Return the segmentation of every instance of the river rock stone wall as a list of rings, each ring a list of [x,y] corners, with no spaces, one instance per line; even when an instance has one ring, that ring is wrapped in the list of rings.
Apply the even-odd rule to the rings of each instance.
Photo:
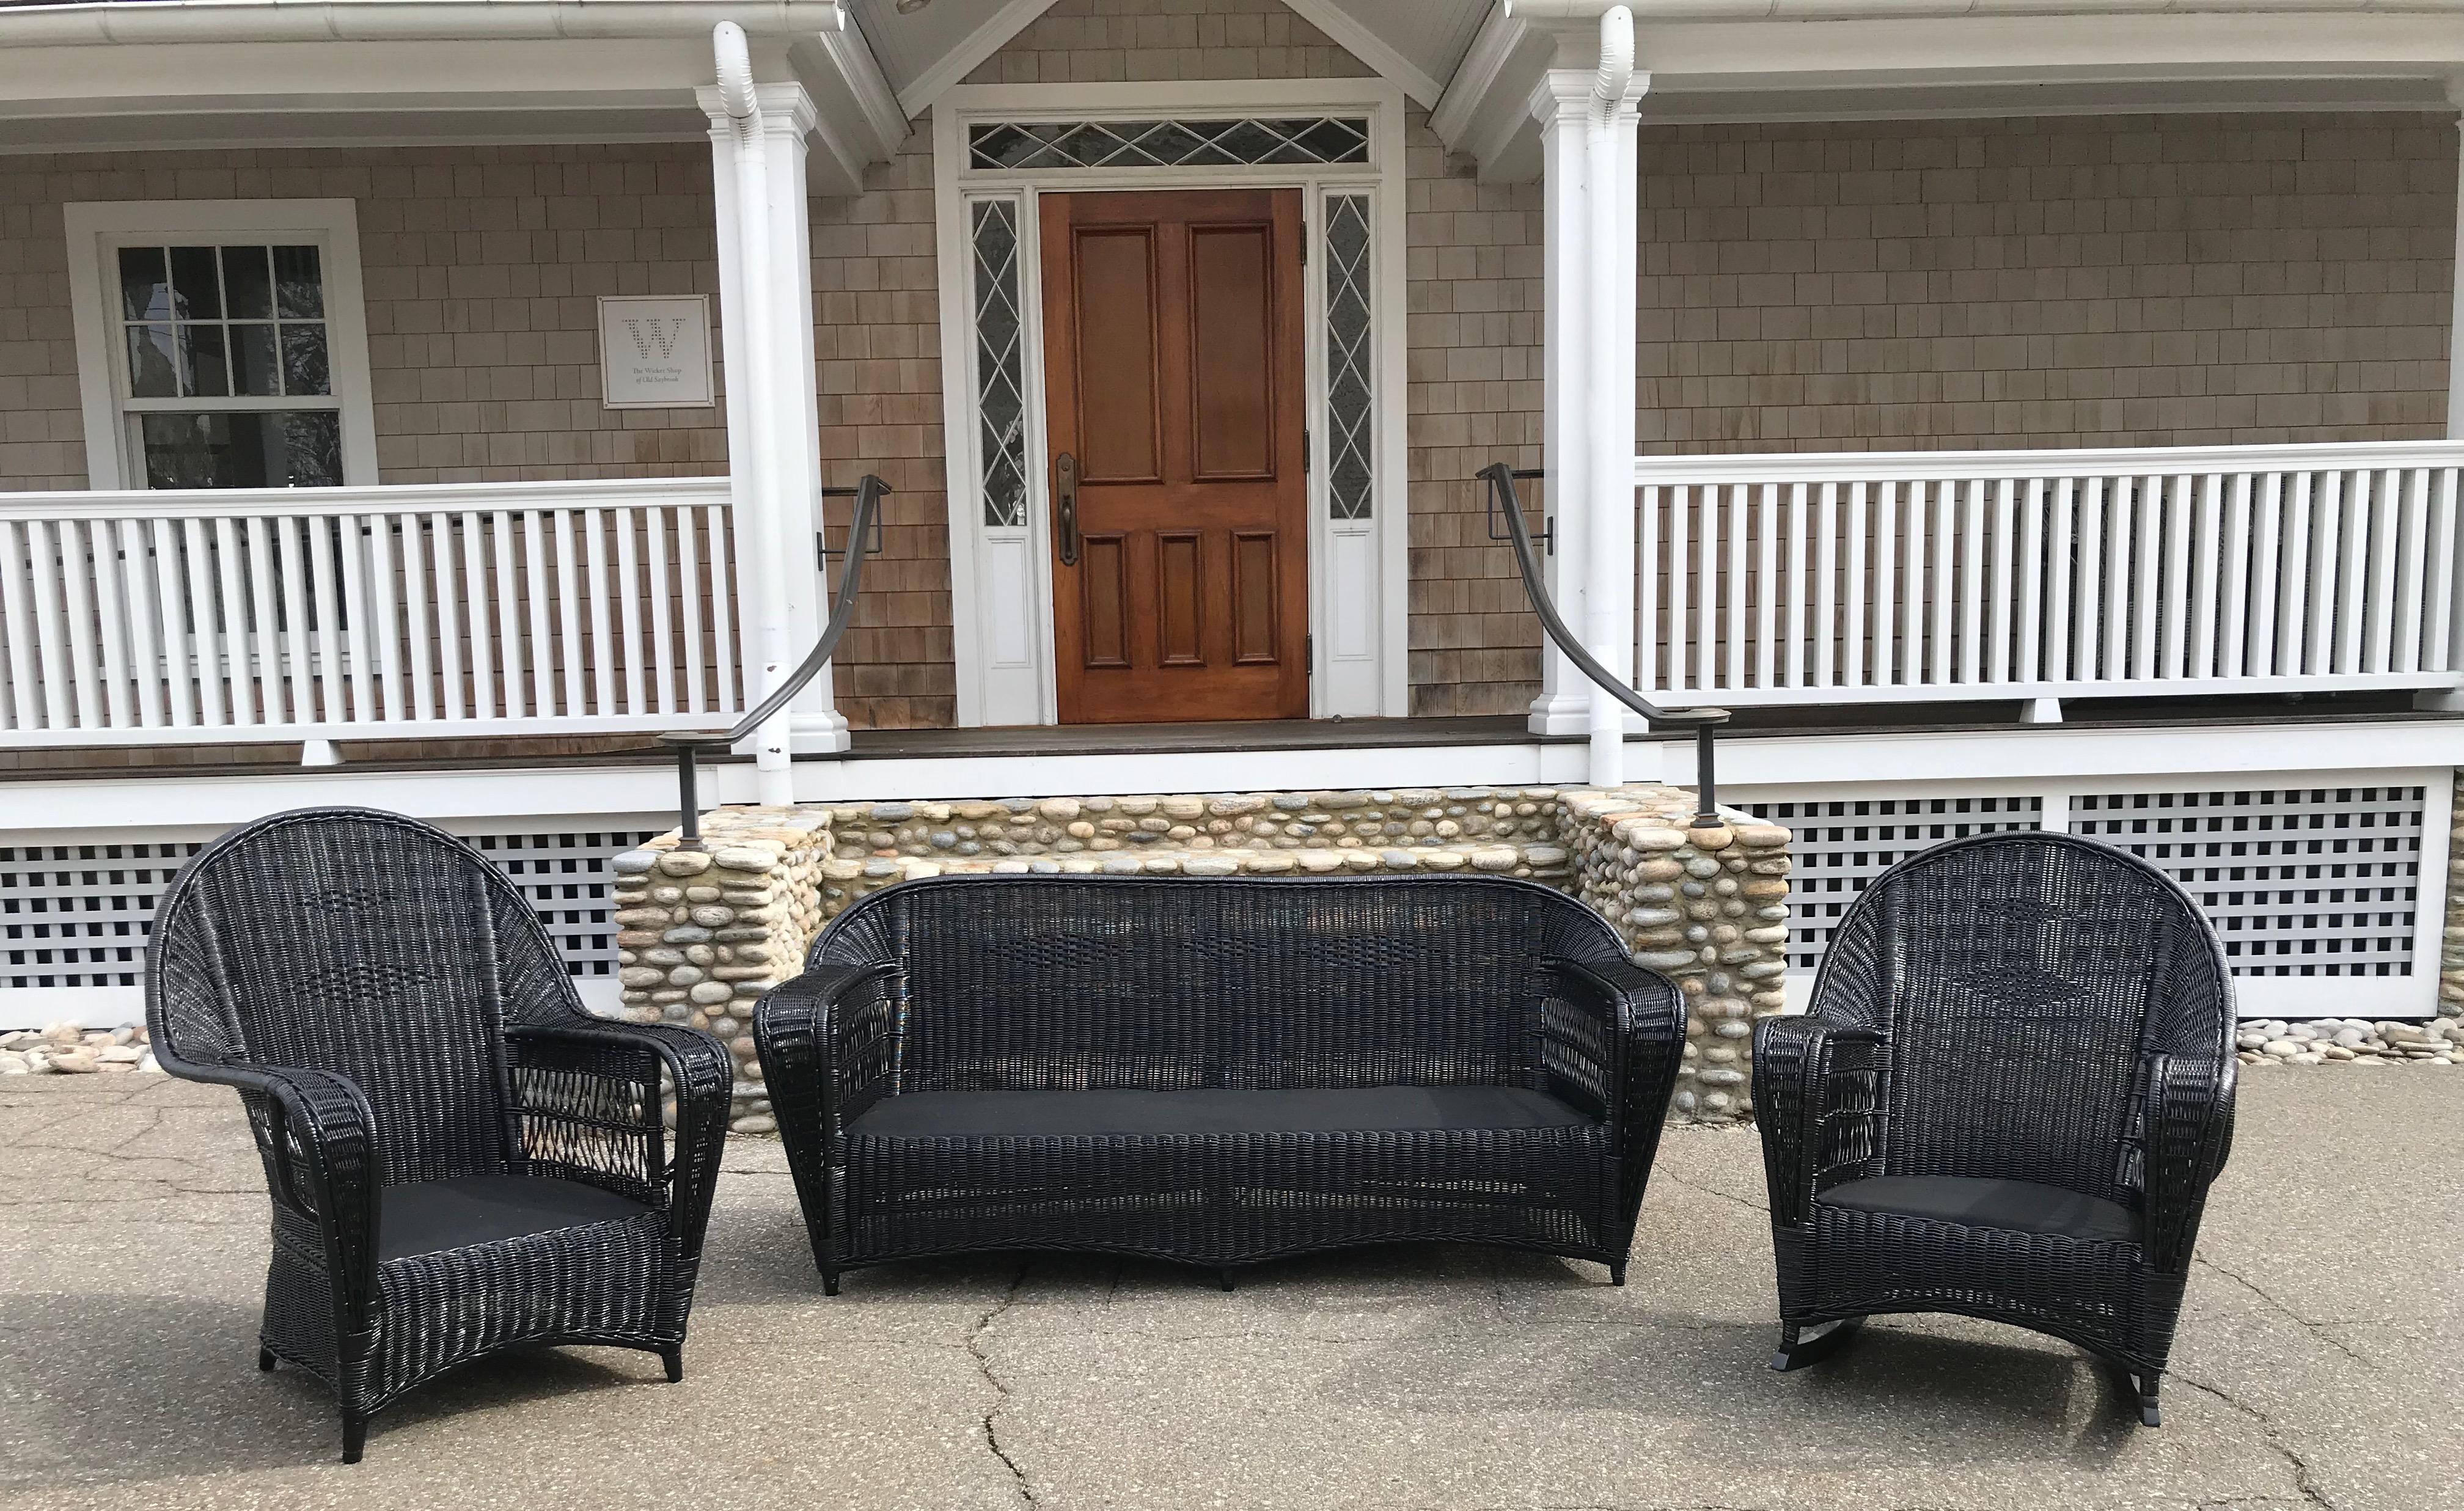
[[[703,1026],[728,1041],[737,1063],[736,1128],[759,1133],[776,1128],[750,1033],[752,1008],[763,993],[796,974],[821,926],[856,898],[885,887],[938,874],[1022,872],[1185,875],[1476,872],[1527,878],[1575,895],[1607,917],[1637,958],[1678,980],[1690,1002],[1689,1038],[1672,1119],[1724,1123],[1749,1115],[1750,1020],[1782,1007],[1789,831],[1730,812],[1723,828],[1688,829],[1693,795],[1670,787],[1636,786],[1618,789],[1480,788],[1026,799],[715,809],[702,821],[707,852],[677,852],[672,832],[615,860],[618,945],[625,1017]]]

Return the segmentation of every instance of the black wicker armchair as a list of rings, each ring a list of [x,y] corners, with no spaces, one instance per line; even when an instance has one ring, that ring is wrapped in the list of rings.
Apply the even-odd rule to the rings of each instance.
[[[1003,875],[948,877],[900,886],[859,899],[816,942],[805,974],[767,996],[755,1033],[825,1288],[835,1294],[842,1270],[897,1259],[977,1250],[1089,1250],[1164,1258],[1219,1269],[1309,1250],[1399,1240],[1449,1240],[1514,1246],[1601,1261],[1619,1282],[1683,1042],[1683,1000],[1671,982],[1632,963],[1603,921],[1573,899],[1529,883],[1492,878],[1204,879]]]
[[[1949,843],[1896,865],[1869,886],[1835,931],[1807,1014],[1759,1024],[1754,1072],[1775,1241],[1783,1339],[1772,1368],[1790,1369],[1828,1356],[1870,1314],[1944,1310],[2016,1325],[2078,1343],[2126,1373],[2145,1424],[2159,1423],[2158,1399],[2206,1194],[2229,1153],[2234,1082],[2233,994],[2225,957],[2195,905],[2170,879],[2128,854],[2058,833],[2003,833]]]
[[[726,1124],[733,1067],[723,1045],[694,1029],[613,1023],[584,1015],[562,962],[525,900],[495,867],[454,836],[397,816],[355,808],[284,813],[236,829],[189,861],[162,898],[147,954],[147,1017],[156,1056],[170,1074],[239,1088],[266,1171],[274,1215],[258,1368],[285,1359],[330,1384],[341,1402],[345,1463],[360,1458],[369,1415],[443,1370],[507,1347],[554,1343],[607,1345],[660,1352],[670,1380],[681,1378],[681,1349]],[[672,1147],[662,1130],[662,1084],[676,1102]]]

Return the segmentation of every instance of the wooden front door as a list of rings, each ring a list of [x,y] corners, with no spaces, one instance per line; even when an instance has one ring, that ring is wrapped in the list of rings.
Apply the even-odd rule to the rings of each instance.
[[[1297,718],[1309,715],[1301,196],[1297,189],[1045,194],[1041,203],[1058,709],[1063,723]]]

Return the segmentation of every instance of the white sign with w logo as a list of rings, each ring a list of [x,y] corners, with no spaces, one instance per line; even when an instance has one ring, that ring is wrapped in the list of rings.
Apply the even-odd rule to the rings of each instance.
[[[609,408],[712,406],[715,403],[710,314],[707,296],[610,296],[599,298],[599,338],[602,362],[604,404]]]

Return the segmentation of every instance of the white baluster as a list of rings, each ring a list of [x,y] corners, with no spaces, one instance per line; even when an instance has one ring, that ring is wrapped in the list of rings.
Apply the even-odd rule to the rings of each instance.
[[[592,510],[580,513],[576,519],[585,536],[585,564],[589,616],[589,662],[592,674],[593,712],[603,718],[617,712],[615,695],[615,655],[610,639],[611,606],[609,602],[611,584],[605,537],[611,512]]]
[[[295,710],[291,701],[290,677],[298,676],[304,686],[307,670],[304,655],[294,661],[286,657],[279,643],[279,568],[267,518],[251,516],[245,523],[247,577],[252,600],[252,632],[246,653],[251,657],[249,673],[256,686],[263,723],[275,727],[307,722],[307,716]]]
[[[673,714],[678,709],[673,670],[676,664],[672,633],[674,604],[671,597],[669,580],[671,513],[666,507],[653,507],[646,511],[649,533],[645,548],[649,560],[649,602],[652,618],[653,675],[659,713]],[[682,527],[691,528],[688,515]]]
[[[732,713],[750,706],[751,701],[741,694],[742,679],[733,637],[736,616],[729,585],[730,563],[736,559],[733,535],[734,517],[727,509],[715,505],[707,508],[709,536],[713,543],[711,554],[711,601],[713,604],[713,668],[716,689],[715,707],[717,712]]]

